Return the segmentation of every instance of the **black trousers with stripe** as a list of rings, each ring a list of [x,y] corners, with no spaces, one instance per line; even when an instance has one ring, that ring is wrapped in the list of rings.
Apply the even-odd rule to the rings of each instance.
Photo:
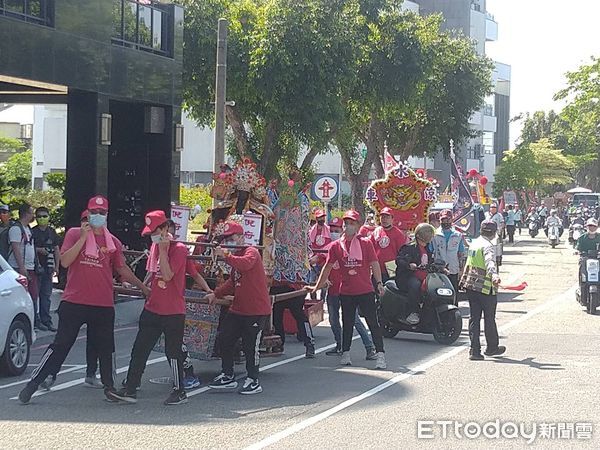
[[[223,373],[233,377],[234,373],[234,356],[236,343],[240,337],[242,340],[242,348],[244,352],[246,361],[246,366],[248,377],[257,380],[259,375],[259,348],[263,329],[267,321],[269,316],[246,316],[228,312],[223,321],[219,332],[221,348],[222,368]]]
[[[182,348],[185,323],[185,315],[159,315],[144,309],[140,316],[138,332],[132,350],[126,384],[128,392],[134,393],[141,382],[141,378],[150,354],[162,333],[165,337],[165,352],[173,373],[174,389],[178,391],[184,391],[183,380],[184,376],[183,371],[185,356]]]
[[[34,371],[30,383],[39,386],[48,376],[57,374],[73,345],[83,324],[87,324],[88,339],[96,351],[100,364],[101,382],[107,387],[112,387],[114,383],[113,377],[112,356],[114,349],[114,327],[115,311],[113,307],[105,307],[91,306],[62,301],[58,310],[59,319],[57,332],[54,341],[48,348],[42,357],[40,364]]]

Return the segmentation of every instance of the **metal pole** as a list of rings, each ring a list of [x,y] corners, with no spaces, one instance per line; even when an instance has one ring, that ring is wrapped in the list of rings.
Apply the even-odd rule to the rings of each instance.
[[[215,124],[214,163],[214,174],[220,173],[220,166],[224,164],[225,152],[225,131],[226,119],[225,115],[226,89],[227,55],[227,41],[228,23],[227,19],[220,18],[218,22],[218,38],[216,60],[216,75],[215,98]]]
[[[342,189],[343,169],[343,161],[340,153],[339,179],[338,180],[338,209],[341,210],[342,208]]]

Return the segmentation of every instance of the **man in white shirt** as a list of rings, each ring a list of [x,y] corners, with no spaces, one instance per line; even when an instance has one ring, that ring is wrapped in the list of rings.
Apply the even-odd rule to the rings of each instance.
[[[503,215],[499,212],[497,204],[494,203],[490,205],[489,211],[486,215],[486,220],[496,223],[497,227],[496,259],[498,268],[502,263],[503,243],[502,239],[504,234],[504,229],[505,223]]]

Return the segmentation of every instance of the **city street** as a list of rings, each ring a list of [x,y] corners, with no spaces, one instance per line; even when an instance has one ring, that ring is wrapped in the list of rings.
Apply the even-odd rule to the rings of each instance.
[[[304,347],[291,336],[283,356],[261,359],[263,394],[251,396],[210,392],[204,387],[219,370],[219,361],[193,363],[203,382],[201,388],[189,392],[189,403],[181,406],[162,406],[170,387],[149,382],[150,378],[165,377],[171,373],[163,355],[152,352],[136,405],[107,403],[101,391],[85,387],[85,329],[67,360],[53,390],[34,397],[30,405],[20,405],[15,398],[27,378],[0,378],[1,447],[8,448],[282,448],[522,448],[530,439],[537,448],[599,448],[596,412],[600,399],[597,383],[600,367],[600,316],[589,316],[575,301],[574,292],[577,279],[577,257],[565,241],[552,250],[541,235],[536,240],[522,235],[515,245],[505,244],[505,258],[501,269],[502,285],[529,284],[524,292],[501,291],[497,317],[502,343],[508,347],[505,356],[478,362],[468,361],[468,304],[462,301],[463,333],[456,346],[445,347],[435,343],[431,336],[400,333],[396,338],[385,340],[388,371],[373,371],[374,361],[365,361],[363,346],[357,338],[352,347],[353,367],[337,366],[338,358],[324,355],[334,342],[326,320],[315,329],[318,353],[315,360],[303,359]],[[119,384],[125,376],[141,301],[118,304],[116,337]],[[465,437],[495,420],[524,427],[526,438],[508,424],[496,437]],[[28,372],[34,369],[51,337],[47,335],[38,339]],[[453,421],[444,427],[436,421]],[[240,377],[244,366],[236,366]],[[455,434],[455,421],[461,428]]]

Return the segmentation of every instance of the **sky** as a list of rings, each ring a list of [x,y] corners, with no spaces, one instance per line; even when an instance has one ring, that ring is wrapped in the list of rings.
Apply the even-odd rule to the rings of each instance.
[[[523,112],[533,112],[538,110],[561,109],[563,104],[552,100],[555,93],[566,86],[565,72],[576,70],[579,66],[590,61],[591,56],[600,57],[600,0],[487,0],[487,10],[494,16],[498,26],[498,41],[486,43],[486,52],[491,59],[512,65],[511,106],[511,117]],[[510,130],[512,144],[519,138],[520,126],[515,123]]]

